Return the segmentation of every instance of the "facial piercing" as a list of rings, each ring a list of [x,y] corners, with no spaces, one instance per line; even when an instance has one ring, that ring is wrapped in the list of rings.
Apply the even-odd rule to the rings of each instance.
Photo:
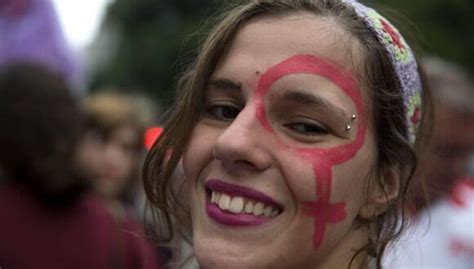
[[[347,132],[351,131],[352,127],[351,124],[347,123],[345,127],[345,129]],[[354,114],[352,114],[351,117],[351,123],[356,119],[356,115]]]

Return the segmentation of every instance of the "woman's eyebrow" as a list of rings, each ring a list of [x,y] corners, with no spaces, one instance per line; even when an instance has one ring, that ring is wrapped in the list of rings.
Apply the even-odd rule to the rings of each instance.
[[[346,118],[348,117],[346,111],[332,104],[326,100],[322,98],[303,91],[295,90],[290,90],[284,92],[282,97],[286,100],[299,104],[309,106],[317,106],[322,107],[329,112],[333,112],[337,114],[341,117]]]
[[[241,84],[240,82],[236,82],[229,79],[223,78],[215,78],[217,79],[212,79],[206,84],[209,86],[213,86],[217,88],[218,89],[235,91],[239,92],[243,89],[241,89]]]

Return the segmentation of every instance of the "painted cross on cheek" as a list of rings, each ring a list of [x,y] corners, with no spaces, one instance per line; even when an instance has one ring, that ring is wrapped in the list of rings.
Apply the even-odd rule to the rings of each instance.
[[[331,62],[324,60],[312,55],[297,55],[287,59],[276,65],[269,68],[259,79],[255,95],[256,99],[256,116],[267,131],[273,133],[273,130],[266,116],[264,99],[273,83],[285,76],[292,74],[310,74],[324,77],[336,85],[341,89],[351,98],[355,105],[359,118],[356,137],[352,143],[330,148],[318,149],[310,148],[292,148],[302,160],[309,163],[314,170],[317,201],[306,201],[304,204],[306,208],[305,212],[309,215],[315,218],[313,241],[313,245],[315,249],[319,248],[324,238],[326,227],[329,223],[337,223],[343,221],[346,217],[345,206],[345,202],[330,203],[332,180],[332,167],[352,159],[364,143],[367,126],[363,102],[357,85],[350,72],[343,71],[339,66]]]

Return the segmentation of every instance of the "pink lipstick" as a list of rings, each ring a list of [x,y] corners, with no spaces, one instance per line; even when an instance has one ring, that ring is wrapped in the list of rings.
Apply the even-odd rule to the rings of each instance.
[[[206,212],[210,218],[221,224],[232,226],[249,226],[262,224],[271,220],[281,212],[283,207],[277,203],[270,197],[263,193],[250,188],[227,183],[223,181],[215,179],[208,180],[205,185],[206,191]]]

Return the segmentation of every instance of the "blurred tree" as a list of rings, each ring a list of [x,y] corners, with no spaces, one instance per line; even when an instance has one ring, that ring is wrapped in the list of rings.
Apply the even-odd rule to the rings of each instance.
[[[460,64],[474,72],[474,0],[369,0],[368,3],[386,10],[388,6],[395,14],[402,15],[407,20],[399,20],[401,25],[409,34],[414,36],[414,40],[419,43],[423,51],[427,54],[431,54]]]
[[[190,37],[204,22],[209,15],[213,14],[223,1],[213,0],[181,0],[177,1],[169,0],[115,0],[107,12],[104,29],[111,25],[117,31],[118,37],[115,54],[92,76],[91,89],[99,89],[110,84],[126,89],[140,89],[158,100],[166,108],[172,101],[176,79],[185,64],[191,60],[194,54],[199,36],[195,35]],[[370,4],[388,11],[394,10],[397,16],[402,15],[402,19],[397,21],[419,42],[424,52],[442,57],[466,66],[474,72],[474,5],[472,0],[366,0]]]
[[[176,77],[183,68],[183,66],[193,58],[198,39],[197,35],[191,36],[214,10],[216,0],[181,0],[177,1],[169,0],[115,0],[108,8],[102,28],[116,31],[117,38],[114,53],[101,68],[93,73],[90,88],[93,91],[112,85],[124,90],[140,90],[153,97],[166,107],[172,102]]]

